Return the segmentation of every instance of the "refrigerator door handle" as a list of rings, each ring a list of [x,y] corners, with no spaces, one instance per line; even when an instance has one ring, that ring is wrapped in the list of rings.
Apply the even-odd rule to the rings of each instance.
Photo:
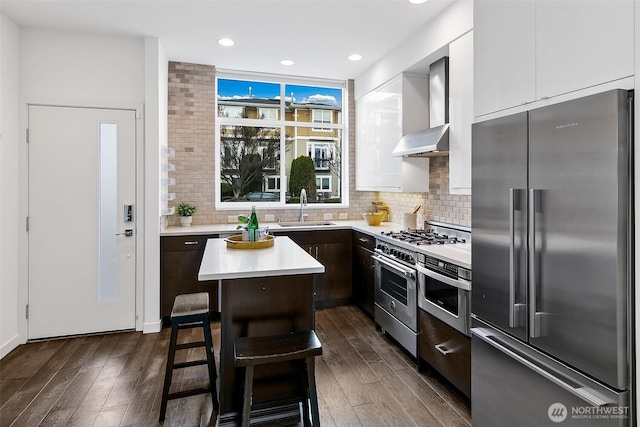
[[[546,370],[533,361],[521,355],[489,332],[484,328],[472,328],[472,334],[486,343],[550,381],[579,398],[593,406],[598,407],[609,405],[617,405],[619,402],[609,399],[593,390],[583,386],[568,378],[564,378],[556,373],[556,375]]]
[[[536,269],[536,256],[537,252],[536,247],[536,213],[538,206],[540,190],[529,189],[528,211],[529,253],[528,251],[529,259],[529,299],[529,325],[530,327],[529,334],[531,338],[537,338],[541,336],[540,331],[539,317],[537,311],[537,295],[538,287]]]
[[[509,327],[514,328],[521,326],[521,313],[526,309],[525,305],[516,301],[516,275],[517,271],[516,258],[516,217],[515,219],[516,212],[521,210],[520,189],[509,188],[509,193],[509,279]]]

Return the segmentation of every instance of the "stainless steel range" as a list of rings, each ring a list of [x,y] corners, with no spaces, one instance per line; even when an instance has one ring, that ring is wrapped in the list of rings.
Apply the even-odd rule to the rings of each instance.
[[[469,336],[469,292],[471,288],[470,260],[466,261],[471,251],[469,245],[471,234],[469,229],[430,221],[425,221],[423,229],[411,229],[394,232],[384,232],[377,236],[376,247],[373,257],[375,262],[375,322],[386,333],[392,337],[411,354],[417,357],[418,350],[418,321],[417,310],[418,306],[463,333]]]

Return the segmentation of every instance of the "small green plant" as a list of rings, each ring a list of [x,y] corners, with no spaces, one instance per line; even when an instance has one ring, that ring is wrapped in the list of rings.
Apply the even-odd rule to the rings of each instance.
[[[179,216],[183,216],[185,217],[192,216],[197,210],[197,206],[187,203],[181,203],[177,206],[176,210]]]
[[[237,226],[236,230],[237,229],[247,229],[248,227],[249,218],[247,216],[243,215],[238,215],[238,219],[241,224]]]

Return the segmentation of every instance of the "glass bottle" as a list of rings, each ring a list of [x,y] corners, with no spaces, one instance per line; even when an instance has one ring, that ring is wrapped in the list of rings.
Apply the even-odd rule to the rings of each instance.
[[[248,233],[248,238],[250,242],[258,241],[258,221],[255,209],[255,205],[252,207],[252,211],[248,223],[247,227]]]

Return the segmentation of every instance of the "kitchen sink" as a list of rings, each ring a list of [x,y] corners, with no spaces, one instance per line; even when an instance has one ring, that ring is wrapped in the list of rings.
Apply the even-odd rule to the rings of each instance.
[[[336,224],[332,222],[322,221],[313,222],[315,221],[305,221],[301,222],[282,222],[278,224],[282,227],[310,227],[327,226],[334,225]]]

